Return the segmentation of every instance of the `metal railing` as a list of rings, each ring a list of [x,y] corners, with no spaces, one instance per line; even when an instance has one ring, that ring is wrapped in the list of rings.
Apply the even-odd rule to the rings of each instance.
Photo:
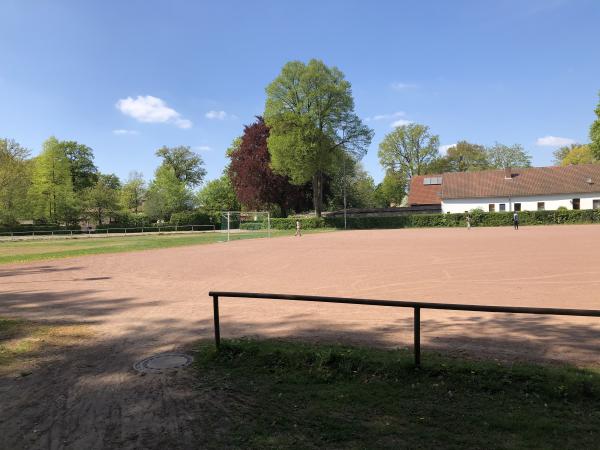
[[[105,237],[110,235],[143,234],[178,232],[186,232],[217,231],[214,224],[209,225],[168,225],[154,226],[150,225],[139,227],[111,227],[91,229],[90,230],[80,229],[35,230],[25,231],[0,232],[0,240],[12,240],[22,238],[28,238],[32,239],[41,238],[68,237],[86,236],[89,237]]]
[[[593,317],[600,317],[600,310],[571,309],[505,306],[495,306],[464,304],[417,302],[418,301],[402,301],[350,298],[284,294],[214,291],[208,293],[213,299],[214,325],[215,344],[218,349],[221,341],[220,332],[219,307],[219,298],[225,297],[234,298],[267,299],[289,301],[298,301],[330,303],[408,308],[412,308],[414,312],[413,328],[414,334],[414,361],[416,366],[420,366],[421,358],[420,327],[421,329],[420,316],[421,309],[505,313],[572,316]]]

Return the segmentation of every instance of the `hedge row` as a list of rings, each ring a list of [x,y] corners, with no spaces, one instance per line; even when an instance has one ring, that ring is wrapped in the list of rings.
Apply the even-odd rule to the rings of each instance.
[[[364,217],[360,218],[352,217],[347,217],[347,227],[351,229],[417,228],[426,227],[464,227],[466,223],[466,213],[456,214],[422,214],[382,217]],[[600,223],[600,210],[562,210],[558,211],[525,211],[519,212],[520,225],[576,224]],[[344,217],[337,217],[311,218],[299,218],[271,219],[271,226],[275,229],[294,229],[296,225],[296,220],[299,220],[303,229],[310,229],[327,227],[344,228]],[[501,212],[489,213],[474,211],[470,213],[472,226],[490,227],[497,226],[512,226],[513,212]]]

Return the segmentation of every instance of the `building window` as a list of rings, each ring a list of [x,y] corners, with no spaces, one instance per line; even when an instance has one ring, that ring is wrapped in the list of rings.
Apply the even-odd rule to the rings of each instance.
[[[495,204],[489,204],[489,212],[495,212]]]
[[[594,199],[593,202],[593,209],[600,209],[600,199]]]
[[[572,200],[573,211],[574,210],[579,210],[580,208],[580,199],[578,198],[576,198]]]
[[[545,202],[538,202],[537,205],[537,209],[538,211],[542,211],[545,210]]]
[[[500,204],[499,205],[499,211],[506,211],[506,204],[502,203]]]
[[[514,211],[521,211],[521,203],[514,203]]]

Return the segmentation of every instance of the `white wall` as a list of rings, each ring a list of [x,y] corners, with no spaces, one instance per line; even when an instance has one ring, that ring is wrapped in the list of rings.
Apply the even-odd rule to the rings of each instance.
[[[600,199],[600,192],[592,194],[583,194],[555,195],[505,198],[484,198],[462,199],[452,199],[442,200],[442,211],[445,213],[462,213],[474,209],[479,208],[486,212],[489,210],[489,204],[495,204],[495,211],[499,213],[499,204],[503,202],[506,206],[506,211],[514,211],[514,203],[521,203],[521,211],[533,211],[537,210],[537,202],[545,202],[545,210],[555,210],[562,206],[572,210],[572,205],[571,200],[574,198],[580,198],[580,209],[592,209],[594,199]]]

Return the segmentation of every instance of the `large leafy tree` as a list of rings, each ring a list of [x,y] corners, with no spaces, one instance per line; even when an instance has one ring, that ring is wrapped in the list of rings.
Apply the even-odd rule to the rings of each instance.
[[[407,186],[407,182],[400,172],[387,171],[383,181],[376,187],[375,194],[375,200],[378,207],[384,207],[397,206],[401,205],[406,193]]]
[[[176,178],[190,188],[200,185],[206,175],[206,171],[203,166],[204,164],[201,156],[193,152],[189,146],[168,147],[164,146],[156,151],[156,156],[163,158],[163,165],[172,169]]]
[[[32,177],[32,184],[29,191],[34,213],[36,218],[48,220],[52,222],[69,222],[77,218],[77,204],[74,194],[71,175],[70,162],[59,142],[54,136],[43,143],[43,149],[39,156],[35,158]]]
[[[27,194],[31,181],[31,164],[29,160],[30,152],[15,141],[7,139],[0,139],[0,223],[11,224],[15,223],[19,218],[27,213]]]
[[[278,205],[282,215],[286,217],[288,209],[307,208],[306,202],[308,185],[298,186],[291,184],[286,176],[275,173],[271,168],[270,163],[271,159],[267,145],[269,134],[269,129],[262,117],[257,117],[256,122],[244,128],[244,132],[241,138],[236,140],[228,152],[231,162],[227,170],[237,197],[241,204],[250,209],[260,209],[273,204]]]
[[[456,172],[475,171],[488,169],[490,165],[488,160],[488,156],[484,146],[467,142],[463,140],[448,149],[446,155],[442,158],[446,163],[446,170],[443,172]]]
[[[571,165],[584,164],[596,163],[598,160],[593,153],[590,145],[579,145],[574,147],[565,155],[560,164],[563,166]]]
[[[518,144],[514,144],[510,146],[499,143],[496,143],[487,149],[488,158],[491,168],[499,168],[497,169],[512,167],[531,167],[531,156],[526,152],[522,146]]]
[[[192,205],[192,193],[185,183],[178,178],[173,168],[163,164],[156,171],[154,180],[151,182],[146,195],[146,201],[144,205],[144,210],[151,219],[160,219],[168,220],[172,213],[191,209]]]
[[[209,181],[197,194],[197,202],[200,208],[208,212],[214,213],[222,211],[232,211],[239,210],[240,206],[235,193],[234,189],[228,176],[225,174],[217,179]]]
[[[348,155],[345,155],[346,163],[341,165],[340,170],[328,180],[328,190],[327,201],[329,210],[336,210],[344,207],[344,192],[346,199],[346,208],[370,208],[376,206],[376,200],[375,193],[376,187],[373,178],[369,175],[360,162],[356,161]]]
[[[562,165],[562,163],[565,158],[571,151],[572,150],[580,146],[581,144],[574,143],[568,145],[562,146],[553,151],[554,163],[557,165]]]
[[[439,158],[439,136],[431,134],[427,126],[419,124],[412,123],[396,127],[393,131],[386,135],[380,144],[378,154],[381,165],[388,171],[396,171],[401,172],[402,176],[406,178],[411,178],[416,175],[420,175],[428,172],[430,165]]]
[[[595,110],[595,113],[597,117],[593,123],[590,128],[590,148],[596,159],[600,160],[600,100]]]
[[[91,212],[93,217],[98,224],[102,224],[105,218],[113,214],[119,210],[119,196],[120,182],[117,176],[113,174],[100,174],[95,185],[85,190],[85,204],[89,212]]]
[[[87,146],[74,141],[59,141],[58,145],[63,151],[70,163],[70,169],[72,180],[73,188],[75,192],[80,192],[95,185],[98,180],[99,174],[98,170],[94,163],[93,150]]]
[[[140,210],[143,204],[146,192],[146,184],[144,179],[142,173],[134,171],[129,174],[129,178],[123,185],[121,189],[120,202],[123,209],[138,213]]]
[[[270,129],[268,144],[272,167],[275,172],[288,176],[291,182],[297,185],[302,185],[312,181],[314,207],[316,215],[320,216],[322,211],[324,183],[326,175],[334,173],[342,151],[351,154],[358,160],[365,154],[373,136],[372,130],[365,126],[354,112],[354,103],[350,84],[338,68],[326,66],[322,61],[314,59],[305,64],[299,61],[288,62],[279,75],[266,89],[267,97],[265,109],[265,120]]]

